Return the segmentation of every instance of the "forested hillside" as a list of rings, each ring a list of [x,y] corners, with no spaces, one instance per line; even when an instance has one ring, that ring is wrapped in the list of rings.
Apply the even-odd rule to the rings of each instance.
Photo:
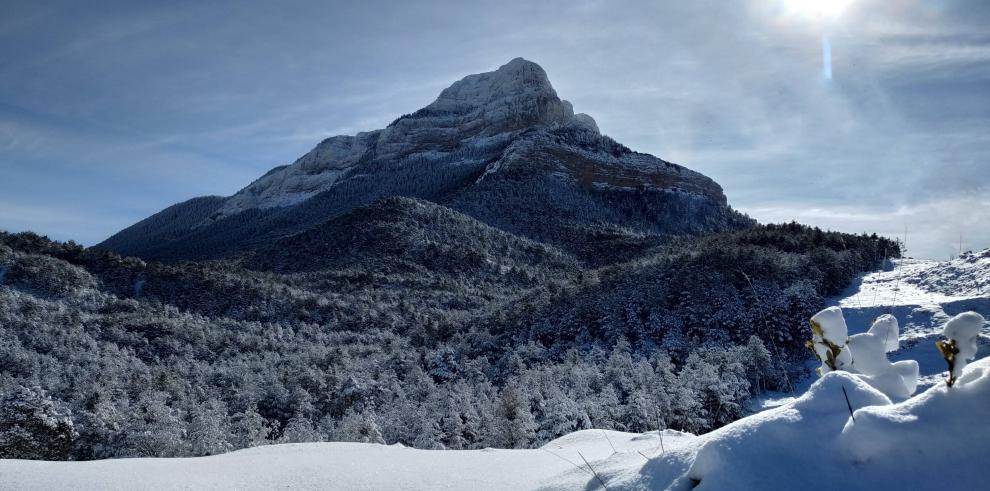
[[[0,430],[0,455],[50,459],[202,455],[267,443],[330,440],[400,443],[421,448],[531,447],[584,427],[640,432],[660,426],[698,433],[740,418],[746,400],[763,391],[789,388],[791,369],[809,354],[803,347],[805,320],[857,275],[899,255],[898,244],[883,238],[824,232],[799,225],[763,226],[730,208],[719,184],[698,172],[628,148],[600,133],[595,121],[558,97],[541,66],[518,57],[492,72],[466,76],[443,91],[433,103],[378,130],[326,139],[290,165],[276,167],[232,196],[196,198],[160,211],[90,249],[25,233],[0,235],[0,381],[5,395],[0,412],[11,431]]]
[[[898,244],[884,238],[826,232],[794,224],[679,238],[627,233],[613,236],[628,246],[602,266],[549,245],[523,239],[431,202],[404,198],[374,202],[301,234],[287,237],[271,250],[207,262],[153,263],[27,234],[0,234],[0,382],[6,395],[0,414],[37,423],[29,437],[69,443],[45,445],[37,458],[88,459],[107,457],[205,455],[264,443],[327,440],[397,442],[422,448],[530,447],[580,428],[610,428],[639,432],[662,426],[696,432],[716,428],[743,415],[742,404],[755,394],[787,385],[789,370],[808,354],[802,349],[806,319],[823,305],[823,297],[845,287],[859,271],[881,267],[885,257],[899,256]],[[0,439],[0,453],[36,448],[7,435]]]

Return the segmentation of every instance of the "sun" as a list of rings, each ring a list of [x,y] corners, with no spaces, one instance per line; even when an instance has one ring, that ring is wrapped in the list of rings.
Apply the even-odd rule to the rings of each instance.
[[[786,9],[789,13],[802,16],[829,19],[838,17],[852,2],[852,0],[784,0],[783,2]]]

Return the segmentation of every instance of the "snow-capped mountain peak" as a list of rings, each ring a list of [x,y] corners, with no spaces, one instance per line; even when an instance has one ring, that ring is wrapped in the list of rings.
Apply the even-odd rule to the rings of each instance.
[[[746,226],[750,221],[730,209],[720,186],[706,176],[647,154],[638,153],[601,134],[593,117],[575,112],[571,104],[557,95],[545,71],[537,64],[518,57],[492,71],[464,77],[443,90],[432,104],[400,117],[383,129],[326,139],[291,164],[275,168],[230,197],[188,201],[116,234],[100,245],[123,253],[161,258],[218,257],[272,243],[282,237],[302,231],[383,197],[402,196],[428,200],[454,209],[510,233],[564,247],[584,242],[596,227],[613,226],[644,233],[687,234]],[[162,240],[148,239],[159,232]]]
[[[437,110],[453,110],[466,106],[477,107],[507,98],[525,96],[540,96],[557,97],[546,73],[538,64],[521,58],[516,58],[494,71],[466,76],[441,92],[437,100],[427,108]]]
[[[442,91],[434,102],[412,114],[401,117],[384,129],[361,133],[354,136],[334,136],[326,139],[291,165],[275,169],[232,196],[214,218],[232,215],[248,209],[291,206],[333,186],[341,176],[370,150],[377,159],[395,159],[418,153],[435,156],[461,147],[507,140],[517,132],[530,127],[569,124],[599,132],[592,117],[584,114],[575,117],[571,103],[558,98],[545,71],[536,63],[520,58],[516,58],[494,71],[466,76]]]

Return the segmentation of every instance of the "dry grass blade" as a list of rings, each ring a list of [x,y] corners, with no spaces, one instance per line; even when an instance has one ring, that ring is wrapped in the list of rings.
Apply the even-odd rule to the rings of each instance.
[[[603,487],[606,491],[608,488],[605,482],[602,478],[593,468],[580,451],[578,454],[582,459]]]

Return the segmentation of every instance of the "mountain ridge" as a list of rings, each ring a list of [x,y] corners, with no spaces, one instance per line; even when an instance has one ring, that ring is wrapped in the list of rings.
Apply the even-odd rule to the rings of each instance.
[[[537,64],[518,57],[494,71],[466,76],[441,92],[434,102],[415,112],[401,116],[383,129],[327,138],[291,164],[274,168],[229,198],[198,198],[173,206],[115,234],[95,247],[155,260],[212,259],[246,254],[381,198],[403,196],[435,202],[510,233],[555,246],[580,257],[601,228],[620,234],[682,235],[743,228],[754,222],[730,208],[721,187],[705,175],[647,154],[635,152],[600,133],[592,116],[574,112],[572,104],[558,97],[545,71]]]

